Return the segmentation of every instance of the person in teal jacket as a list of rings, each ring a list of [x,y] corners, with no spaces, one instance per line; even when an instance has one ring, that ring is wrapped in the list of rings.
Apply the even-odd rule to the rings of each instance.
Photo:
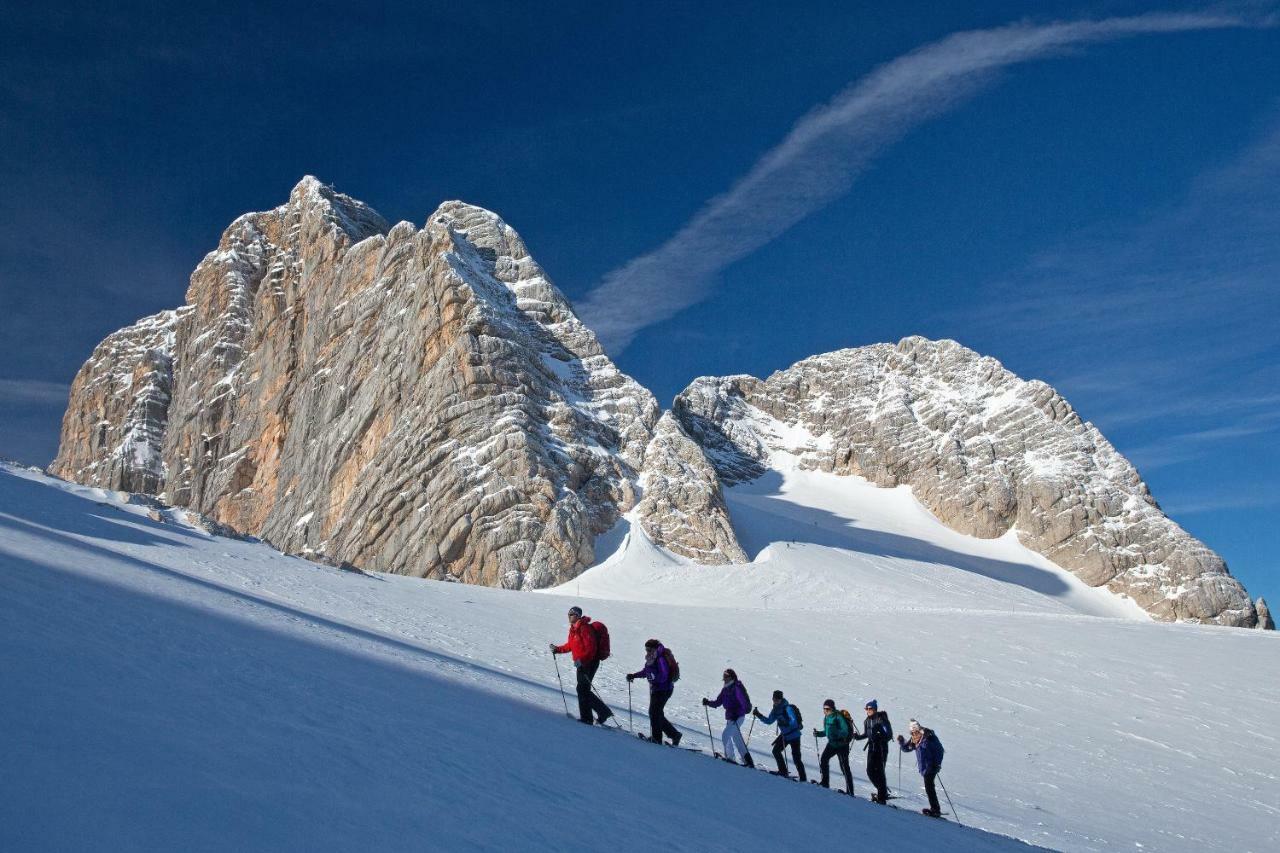
[[[821,780],[820,784],[824,787],[829,787],[829,764],[832,757],[838,757],[841,771],[846,781],[846,794],[854,796],[852,775],[849,763],[849,755],[852,736],[852,727],[843,713],[836,710],[834,700],[828,699],[823,703],[824,719],[824,730],[813,729],[814,737],[826,737],[827,743],[821,754],[820,760]]]
[[[778,766],[777,775],[790,778],[784,754],[786,747],[790,747],[798,772],[798,777],[801,782],[807,781],[806,772],[801,756],[802,718],[798,709],[787,701],[781,690],[774,690],[773,695],[773,704],[772,711],[767,717],[761,714],[757,708],[752,709],[754,716],[766,725],[777,724],[779,733],[772,745],[772,751]]]

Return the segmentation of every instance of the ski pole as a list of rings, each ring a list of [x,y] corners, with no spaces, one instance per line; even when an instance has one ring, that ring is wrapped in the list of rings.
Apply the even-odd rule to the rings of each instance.
[[[746,751],[749,752],[749,746],[754,726],[755,717],[753,714],[751,722],[749,726],[749,729],[745,744],[746,746]]]
[[[819,767],[821,768],[821,752],[818,745],[818,737],[816,731],[813,733],[813,737],[815,745],[815,754],[819,763]]]
[[[714,757],[719,758],[720,756],[715,749],[714,740],[709,715],[709,708],[704,705],[704,711],[706,715],[706,719],[708,731],[709,740],[712,752]]]
[[[632,695],[631,682],[629,679],[627,683],[628,689],[628,706],[629,726],[630,730],[634,735],[634,728],[632,704]]]
[[[568,708],[560,672],[557,659],[554,651],[551,652],[555,666],[556,672],[566,716],[572,718]]]
[[[951,809],[952,815],[958,825],[963,825],[959,820],[957,813],[945,785],[942,781],[939,773],[937,781],[942,787],[945,795],[948,801],[948,804]]]
[[[612,710],[599,694],[592,685],[590,689],[595,698],[610,711],[608,719],[612,721],[614,725],[617,729],[622,730],[621,726]],[[601,722],[602,726],[604,723],[602,720]]]
[[[900,746],[898,757],[898,786],[897,795],[901,797],[903,793],[902,788],[902,750]]]

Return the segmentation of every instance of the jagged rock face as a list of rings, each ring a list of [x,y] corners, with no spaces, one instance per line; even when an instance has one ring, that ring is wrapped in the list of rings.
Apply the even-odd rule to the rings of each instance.
[[[1260,597],[1255,601],[1255,608],[1257,615],[1257,627],[1264,630],[1275,630],[1275,623],[1271,614],[1268,606],[1264,598]]]
[[[238,218],[192,276],[187,306],[165,317],[168,338],[158,339],[153,317],[105,341],[76,380],[53,473],[83,482],[154,493],[293,552],[372,569],[516,588],[541,587],[569,579],[594,560],[593,539],[636,502],[634,483],[659,412],[652,395],[617,369],[528,253],[517,234],[492,213],[454,201],[442,205],[420,230],[405,222],[390,228],[372,209],[307,178],[281,208]],[[123,377],[145,368],[172,397],[167,406],[141,405],[139,395],[113,393]],[[136,434],[160,449],[161,464],[139,465],[122,453],[120,436]],[[119,431],[86,441],[89,427],[104,420]]]
[[[907,338],[900,342],[841,351],[809,358],[764,380],[746,376],[699,379],[677,397],[674,411],[689,435],[699,442],[726,484],[758,477],[774,453],[794,453],[802,467],[863,476],[881,486],[911,485],[915,496],[947,525],[971,535],[993,538],[1016,526],[1020,541],[1090,583],[1131,597],[1156,618],[1251,626],[1257,621],[1254,605],[1217,555],[1164,516],[1135,469],[1053,389],[1041,382],[1020,380],[993,359],[982,357],[954,342]]]
[[[724,500],[719,477],[699,446],[684,431],[671,413],[667,411],[659,421],[652,441],[647,449],[641,481],[643,497],[636,509],[642,527],[651,540],[673,552],[708,565],[749,562],[735,535]]]
[[[60,452],[50,471],[65,479],[138,493],[155,494],[164,487],[163,445],[172,390],[172,358],[176,328],[190,311],[190,307],[158,313],[109,336],[98,346],[72,382],[71,403],[65,414],[60,440]]]
[[[295,553],[369,569],[519,588],[543,587],[568,580],[594,561],[594,540],[632,506],[645,533],[658,544],[704,564],[745,562],[720,487],[760,476],[777,453],[792,452],[803,466],[864,476],[885,487],[905,483],[945,524],[976,536],[998,536],[1015,525],[1023,542],[1086,580],[1132,597],[1156,617],[1253,626],[1259,614],[1218,557],[1163,516],[1134,469],[1049,386],[1022,380],[958,344],[918,339],[816,356],[764,380],[744,376],[697,380],[662,419],[652,395],[616,368],[508,226],[492,213],[456,201],[443,204],[420,230],[405,222],[391,227],[370,208],[307,177],[280,208],[237,218],[192,276],[185,306],[150,317],[105,339],[76,377],[52,473],[78,482],[152,495]]]

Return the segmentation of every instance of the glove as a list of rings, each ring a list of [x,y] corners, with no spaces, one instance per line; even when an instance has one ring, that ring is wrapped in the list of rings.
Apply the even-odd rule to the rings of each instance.
[[[897,741],[900,746],[904,744],[904,738],[901,734],[897,736]]]
[[[752,711],[753,716],[757,718],[761,718],[762,716],[759,711],[757,707],[753,706]]]
[[[635,678],[635,674],[627,674],[626,679],[628,682],[632,682]]]
[[[554,654],[558,654],[558,648],[556,644],[552,643],[550,646],[551,652]]]
[[[820,736],[823,734],[820,730],[814,729],[813,734],[815,737]]]
[[[701,701],[702,706],[709,706],[710,703],[709,700],[704,697]]]

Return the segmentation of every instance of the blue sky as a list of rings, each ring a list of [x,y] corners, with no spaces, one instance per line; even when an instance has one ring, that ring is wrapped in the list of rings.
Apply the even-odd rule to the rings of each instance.
[[[248,5],[205,5],[59,4],[55,9],[5,3],[0,58],[0,453],[42,465],[54,454],[67,383],[98,339],[141,316],[181,303],[189,272],[238,213],[276,206],[303,174],[314,174],[396,218],[421,223],[442,199],[459,198],[499,211],[608,341],[617,361],[666,402],[698,374],[767,373],[814,353],[919,334],[958,339],[1025,376],[1048,380],[1133,460],[1168,513],[1222,554],[1251,591],[1279,599],[1280,450],[1280,29],[1265,25],[1275,4],[987,3],[977,12],[956,4],[650,4],[524,3]]]

